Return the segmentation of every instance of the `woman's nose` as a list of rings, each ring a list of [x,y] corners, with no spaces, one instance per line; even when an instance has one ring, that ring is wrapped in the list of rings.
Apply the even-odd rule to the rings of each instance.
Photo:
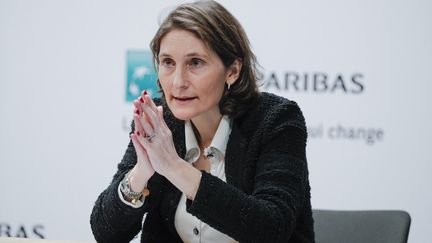
[[[176,88],[186,88],[188,85],[187,76],[186,78],[185,70],[184,70],[181,68],[177,68],[174,74],[173,79],[173,86]]]

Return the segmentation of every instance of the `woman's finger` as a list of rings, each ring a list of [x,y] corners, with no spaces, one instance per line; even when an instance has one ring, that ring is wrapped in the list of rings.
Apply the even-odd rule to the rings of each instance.
[[[138,138],[139,137],[141,137],[136,133],[138,132],[130,134],[130,137],[132,141],[134,147],[137,154],[137,155],[140,154],[144,154],[146,152],[143,146],[139,143]]]
[[[136,99],[138,100],[134,100],[133,103],[133,104],[135,108],[138,112],[139,113],[135,112],[135,113],[140,114],[142,114],[143,110],[141,106],[141,104],[142,104],[140,100]]]
[[[147,137],[141,136],[137,136],[137,140],[144,149],[145,150],[147,151],[147,148],[151,148],[149,146],[150,142],[149,142]],[[152,134],[154,134],[153,132]]]
[[[156,114],[158,110],[157,107],[154,102],[149,95],[144,95],[144,97],[143,97],[145,101]]]
[[[141,132],[141,136],[145,137],[154,133],[154,129],[143,119],[143,117],[136,114],[134,114],[134,120],[135,124],[138,124],[135,126],[138,126]]]
[[[149,105],[153,110],[155,112],[157,111],[156,106],[153,101],[151,97],[147,92],[145,89],[144,92],[143,90],[139,99],[142,103],[145,103]]]
[[[139,120],[139,115],[135,114],[134,113],[133,117],[135,129],[135,132],[139,132],[141,134],[137,134],[138,136],[143,134],[145,133],[144,129],[143,129],[140,121]]]
[[[156,114],[158,113],[158,111],[157,107],[151,97],[147,94],[144,94],[144,92],[141,98],[144,99],[144,103],[148,105],[152,111]]]
[[[158,131],[160,126],[159,121],[158,123],[157,113],[154,112],[147,103],[145,103],[142,105],[143,109],[143,115],[146,115],[148,119],[148,124],[149,122],[154,131]]]
[[[157,108],[158,112],[158,116],[160,124],[162,124],[162,125],[164,129],[168,129],[169,131],[169,129],[163,117],[163,108],[162,106],[158,106]]]
[[[150,97],[148,96],[146,91],[144,90],[141,95],[134,103],[135,106],[138,107],[140,112],[143,116],[145,120],[148,123],[154,128],[157,126],[156,119],[154,118],[158,117],[154,114],[156,113],[151,107],[152,102],[154,106],[154,104]]]

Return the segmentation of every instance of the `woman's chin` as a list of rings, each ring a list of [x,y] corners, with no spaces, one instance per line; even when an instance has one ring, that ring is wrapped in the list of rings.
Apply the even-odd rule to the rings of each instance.
[[[185,120],[183,121],[189,120],[194,117],[194,116],[195,115],[190,112],[182,111],[178,111],[172,110],[173,115],[178,119],[181,120]]]

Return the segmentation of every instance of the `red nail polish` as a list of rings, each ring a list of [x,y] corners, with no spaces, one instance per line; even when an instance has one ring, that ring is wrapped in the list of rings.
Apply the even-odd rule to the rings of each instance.
[[[137,109],[136,108],[135,112],[138,116],[139,114],[139,110]]]
[[[138,131],[137,130],[137,135],[140,136],[140,132]]]
[[[144,103],[144,100],[141,96],[140,98],[140,102],[143,103]]]
[[[147,91],[145,89],[144,91],[144,95],[147,95]]]

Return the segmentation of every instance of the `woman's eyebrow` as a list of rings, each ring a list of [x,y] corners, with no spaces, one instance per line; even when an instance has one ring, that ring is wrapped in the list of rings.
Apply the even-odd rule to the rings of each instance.
[[[185,56],[189,57],[193,57],[200,56],[198,57],[208,58],[208,55],[204,53],[192,52],[190,53],[189,53]]]

